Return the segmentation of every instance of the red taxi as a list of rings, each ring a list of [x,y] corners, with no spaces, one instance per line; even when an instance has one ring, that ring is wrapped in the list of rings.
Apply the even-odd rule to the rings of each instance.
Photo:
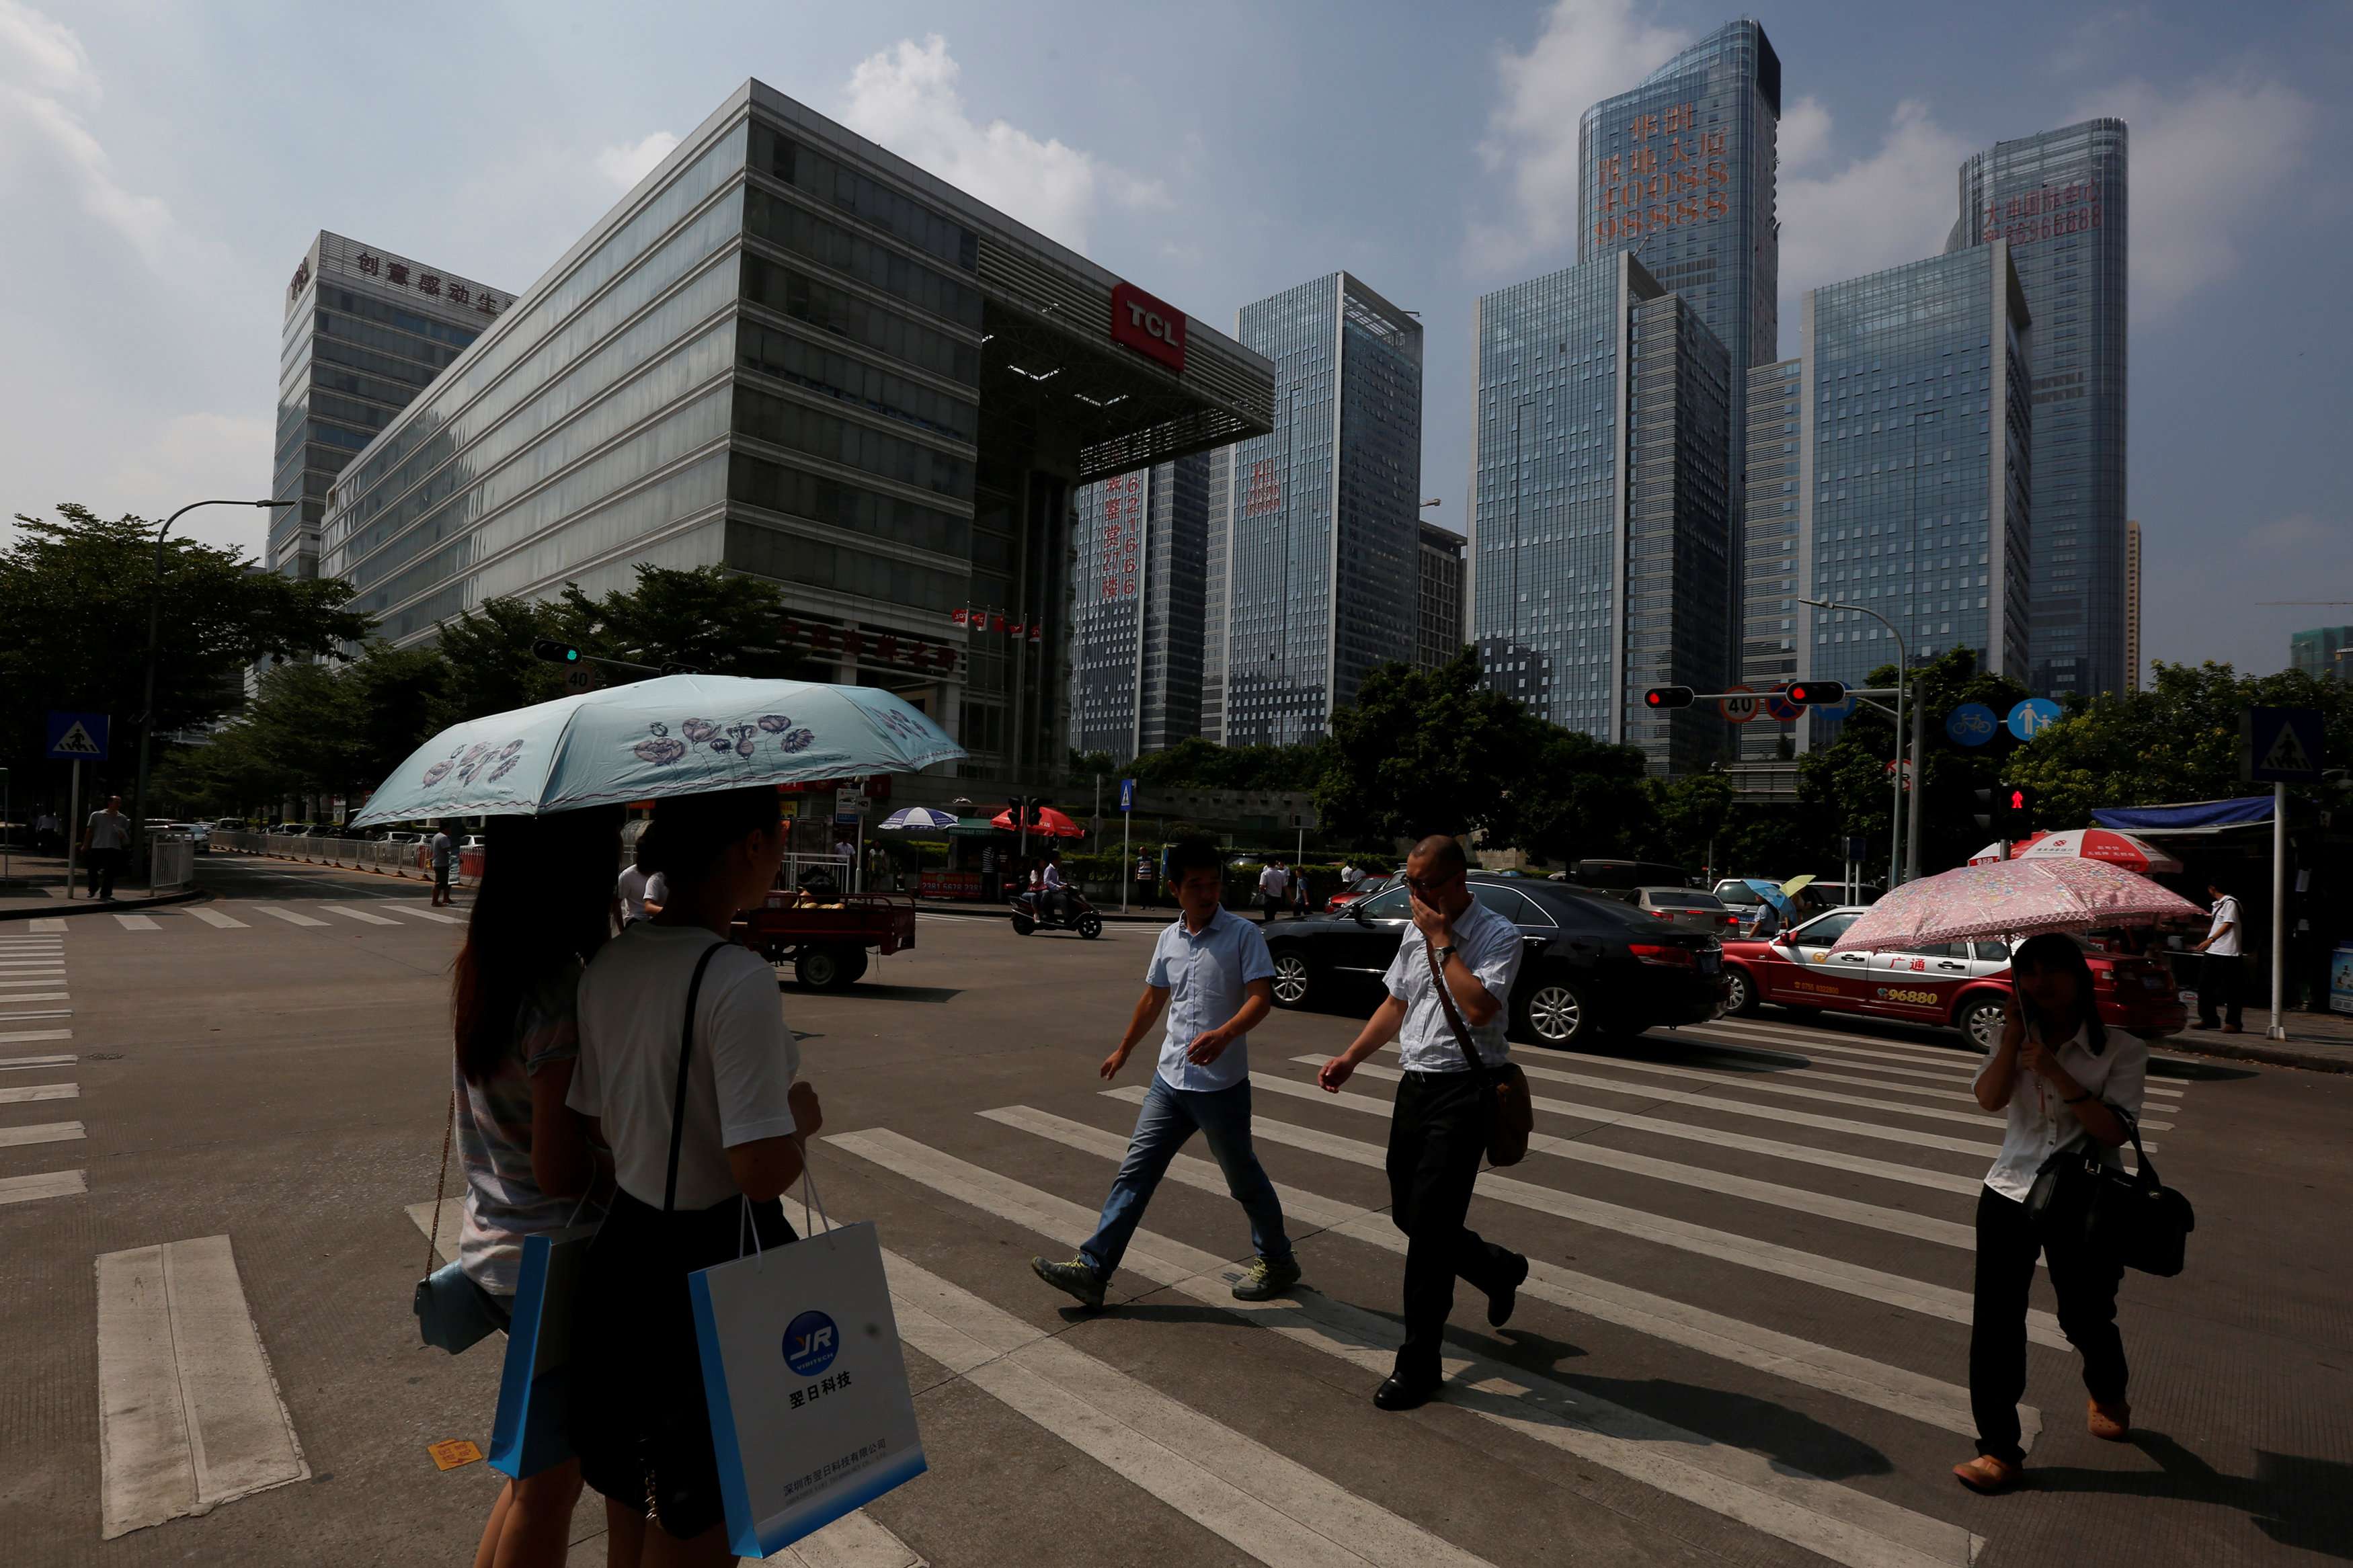
[[[1822,1011],[1858,1014],[1960,1029],[1981,1050],[1998,1044],[2010,993],[2008,942],[1986,940],[1931,944],[1889,952],[1831,952],[1831,944],[1866,910],[1860,906],[1834,910],[1767,940],[1727,939],[1723,943],[1727,1013],[1748,1014],[1768,1002],[1802,1013]],[[2092,948],[2086,953],[2102,1016],[2108,1026],[2147,1039],[2178,1033],[2186,1024],[2186,1012],[2168,968],[2161,961]]]

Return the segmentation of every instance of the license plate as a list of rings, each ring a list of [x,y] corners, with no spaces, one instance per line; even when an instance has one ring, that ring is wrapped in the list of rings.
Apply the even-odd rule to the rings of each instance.
[[[1700,971],[1704,973],[1712,974],[1717,972],[1720,964],[1720,954],[1714,952],[1703,952],[1698,955]]]

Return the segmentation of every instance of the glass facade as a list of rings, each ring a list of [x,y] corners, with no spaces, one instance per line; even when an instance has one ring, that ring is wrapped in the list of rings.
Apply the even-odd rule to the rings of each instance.
[[[2137,521],[2127,520],[2126,540],[2125,608],[2126,690],[2141,690],[2142,654],[2142,530]]]
[[[1226,632],[1221,702],[1228,742],[1292,744],[1324,733],[1333,708],[1351,701],[1365,675],[1378,663],[1412,660],[1416,645],[1422,330],[1419,322],[1345,273],[1336,272],[1242,308],[1237,336],[1275,363],[1273,430],[1238,446],[1233,453],[1223,579]]]
[[[1959,646],[1975,650],[1980,668],[2013,676],[2025,667],[2028,647],[2032,331],[2005,244],[1997,243],[1895,268],[1809,292],[1806,307],[1801,498],[1799,575],[1817,599],[1841,601],[1880,613],[1896,626],[1915,663]],[[1858,684],[1877,666],[1895,662],[1895,644],[1876,619],[1855,609],[1824,609],[1799,619],[1801,648],[1811,637],[1803,675]]]
[[[2347,664],[2353,661],[2353,626],[2335,626],[2295,632],[2291,635],[2289,668],[2319,679],[2353,679],[2353,672],[2348,672]]]
[[[1433,668],[1453,659],[1465,643],[1463,610],[1465,539],[1451,530],[1423,522],[1419,529],[1419,571],[1416,662],[1422,668]]]
[[[1211,458],[1206,453],[1084,487],[1078,495],[1071,699],[1071,746],[1079,751],[1104,751],[1120,761],[1166,747],[1200,732],[1204,586]]]
[[[1615,742],[1641,744],[1658,773],[1704,765],[1722,751],[1722,725],[1653,720],[1640,700],[1642,687],[1670,683],[1719,689],[1728,671],[1730,358],[1693,306],[1662,289],[1630,254],[1592,261],[1482,296],[1477,302],[1478,371],[1469,589],[1471,628],[1491,686],[1512,694],[1552,722]]]
[[[1751,368],[1747,373],[1745,509],[1740,683],[1763,693],[1804,675],[1799,663],[1800,493],[1800,453],[1803,405],[1802,360],[1793,359]],[[1770,761],[1794,747],[1794,725],[1776,721],[1762,711],[1737,731],[1739,753],[1743,761]]]
[[[1949,252],[2006,241],[2034,323],[2032,599],[2029,662],[2019,675],[2037,693],[2097,692],[2128,689],[2126,565],[2127,131],[2123,121],[2100,118],[2008,142],[1972,156],[1959,170],[1959,218],[1947,243]]]
[[[1209,453],[1205,510],[1203,652],[1199,734],[1219,743],[1226,743],[1226,706],[1228,563],[1231,543],[1233,447],[1225,447]]]
[[[328,491],[341,470],[514,300],[511,294],[322,230],[305,254],[289,284],[283,331],[271,497],[300,503],[274,512],[264,554],[268,568],[306,579],[320,570],[322,527]]]

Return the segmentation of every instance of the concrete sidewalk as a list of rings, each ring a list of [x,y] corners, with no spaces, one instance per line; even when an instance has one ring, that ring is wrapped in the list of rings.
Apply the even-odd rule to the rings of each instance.
[[[2270,1017],[2268,1006],[2250,1005],[2246,1008],[2242,1033],[2236,1035],[2192,1027],[2165,1040],[2166,1048],[2189,1054],[2340,1073],[2353,1073],[2353,1016],[2295,1011],[2284,1012],[2281,1021],[2288,1038],[2275,1041],[2265,1037]]]
[[[159,896],[150,896],[143,886],[125,878],[117,881],[130,895],[101,902],[87,897],[89,879],[86,868],[76,868],[76,887],[68,889],[67,864],[63,858],[13,854],[6,880],[0,880],[0,921],[100,912],[122,912],[194,901],[210,897],[200,886],[169,890]]]

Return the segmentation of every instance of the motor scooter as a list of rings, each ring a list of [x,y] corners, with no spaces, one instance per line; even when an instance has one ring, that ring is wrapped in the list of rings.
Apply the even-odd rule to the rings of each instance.
[[[1026,889],[1016,891],[1010,899],[1011,921],[1015,933],[1027,936],[1040,929],[1072,931],[1090,941],[1101,935],[1103,926],[1102,916],[1077,889],[1067,885],[1060,889],[1065,913],[1056,917],[1042,912],[1043,892]]]

